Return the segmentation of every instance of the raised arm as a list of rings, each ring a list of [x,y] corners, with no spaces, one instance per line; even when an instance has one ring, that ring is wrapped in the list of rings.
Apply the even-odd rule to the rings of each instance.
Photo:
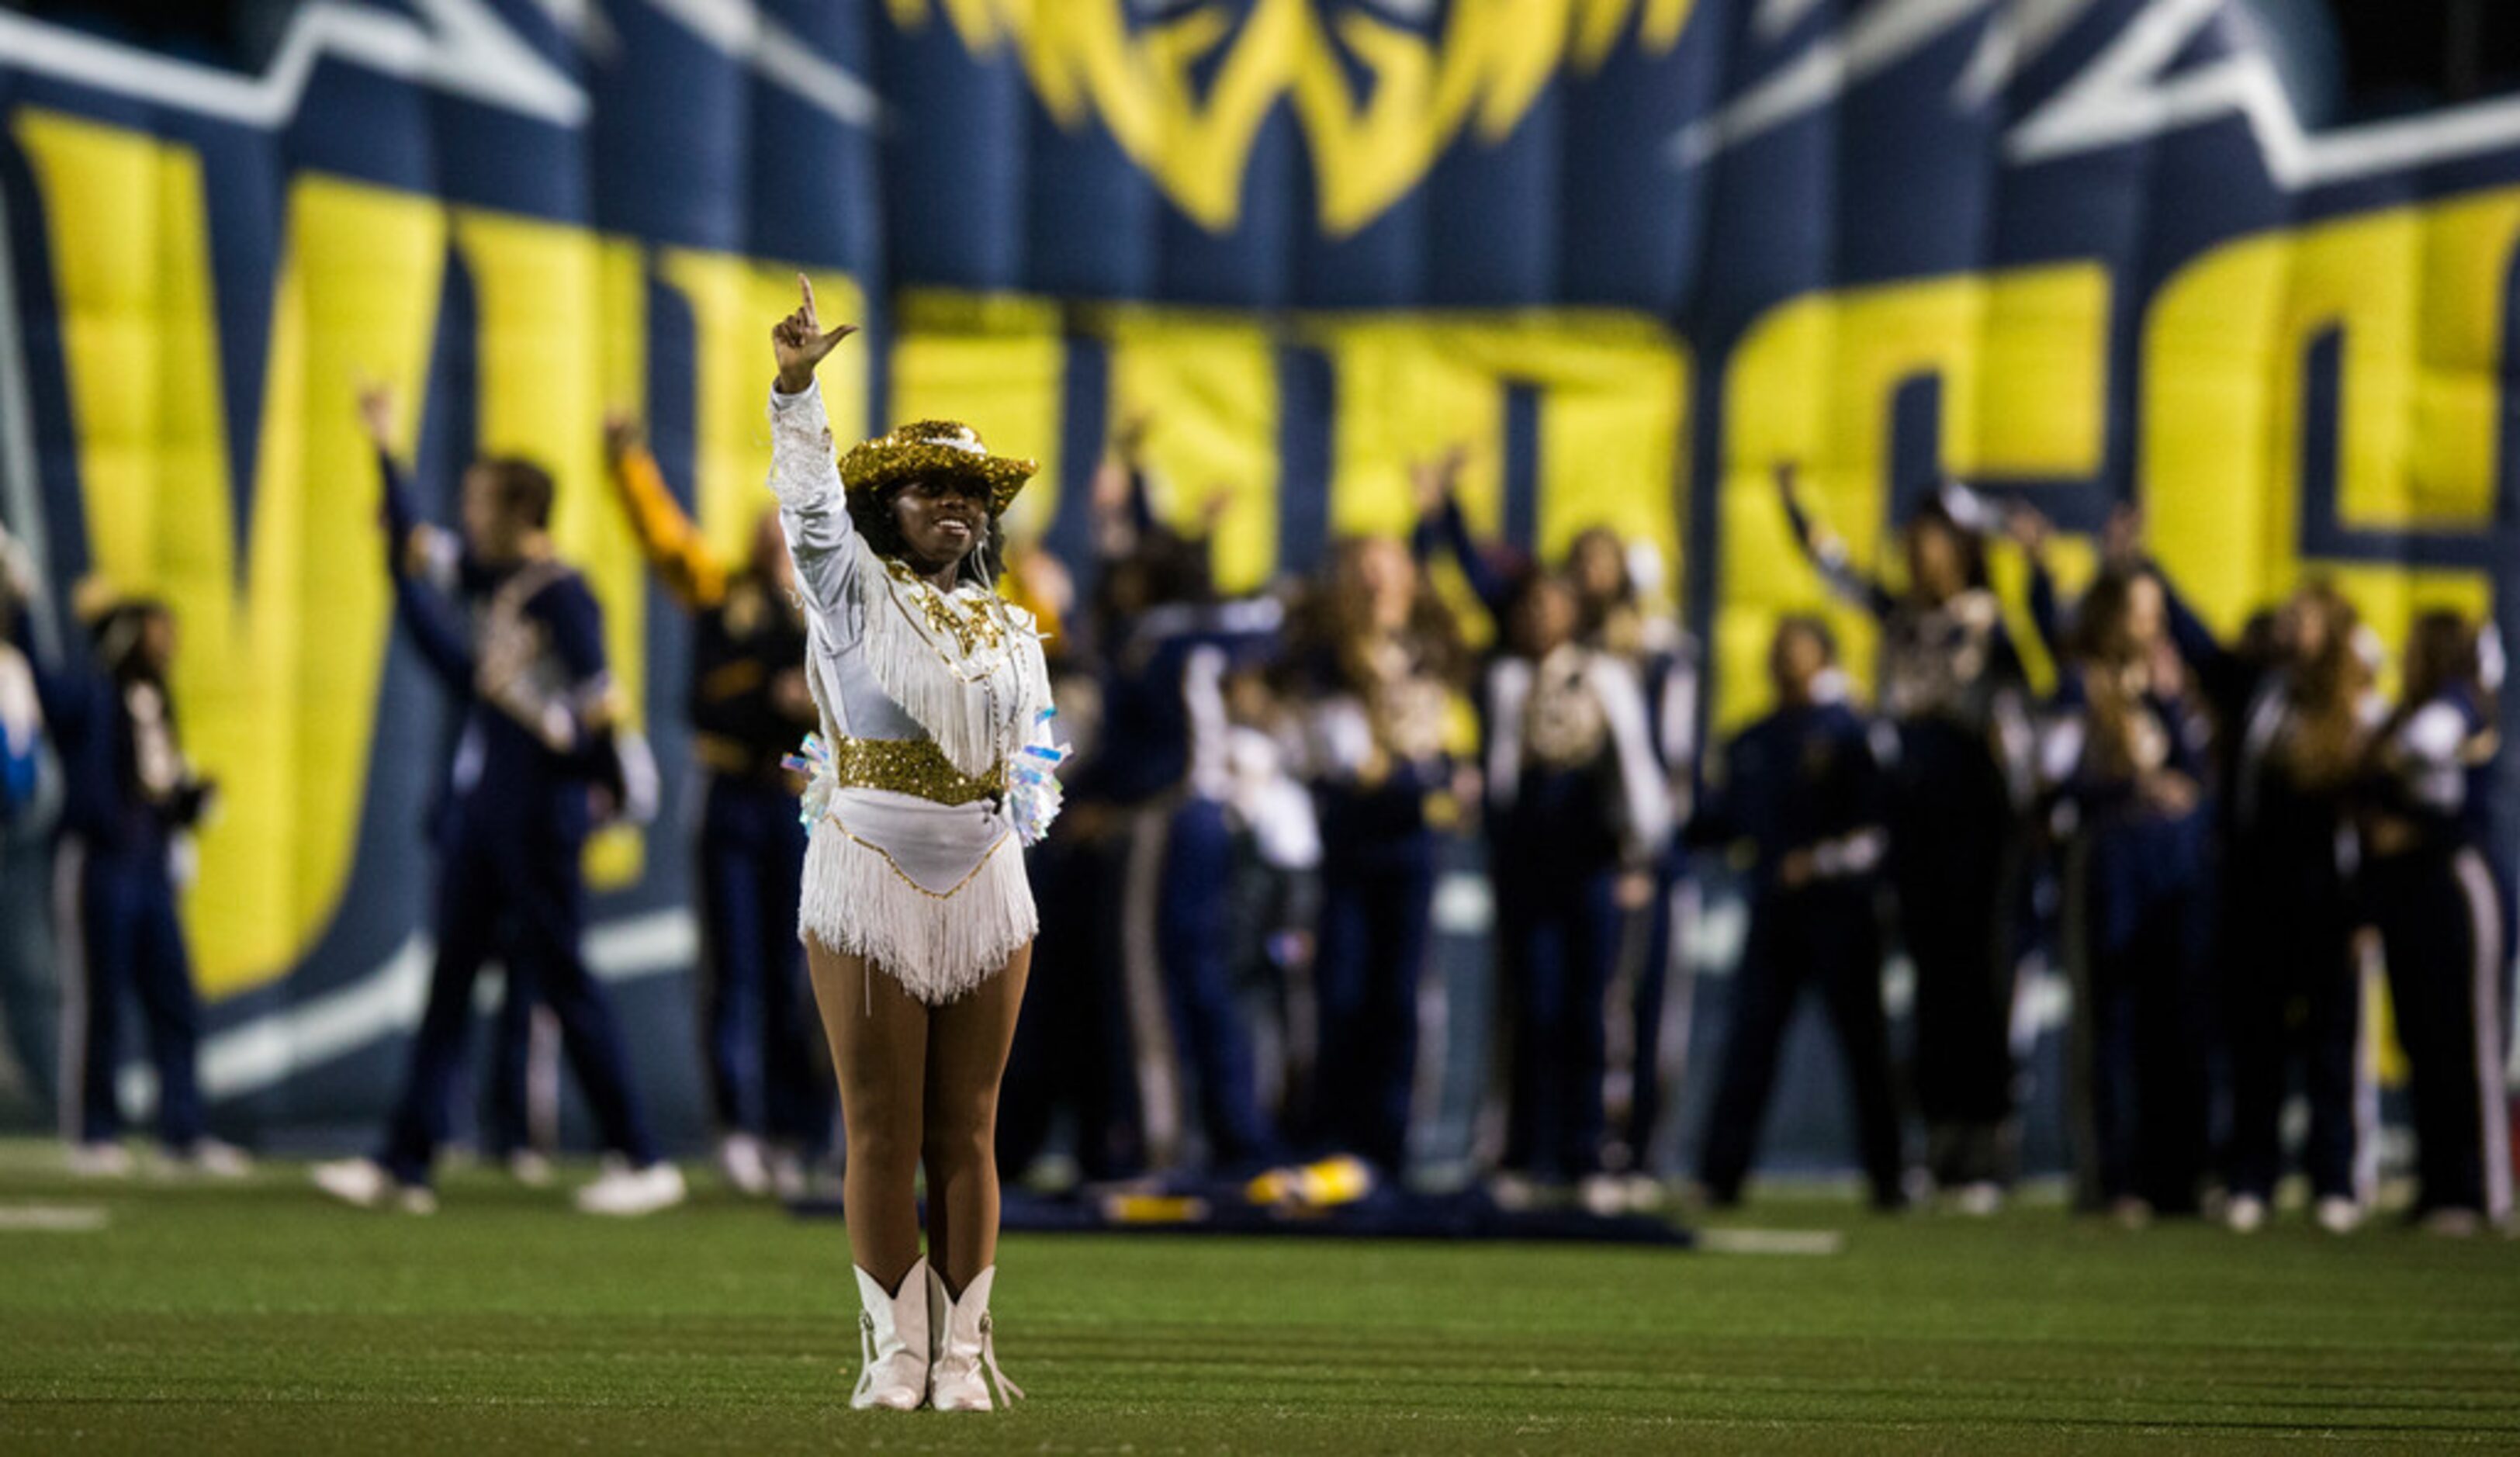
[[[2170,637],[2181,658],[2217,709],[2228,713],[2238,709],[2254,690],[2254,674],[2245,659],[2223,643],[2178,591],[2174,582],[2158,563],[2147,559],[2142,566],[2160,586]]]
[[[640,437],[636,425],[618,414],[606,422],[606,443],[609,477],[633,532],[651,568],[668,591],[688,610],[703,611],[724,601],[728,577],[726,567],[709,548],[700,530],[674,499],[653,457]]]
[[[1781,506],[1798,546],[1834,594],[1878,615],[1885,615],[1895,604],[1894,596],[1877,580],[1859,569],[1850,561],[1843,541],[1810,516],[1800,490],[1797,465],[1781,461],[1775,467],[1775,478]]]
[[[828,420],[813,371],[856,328],[843,324],[827,331],[820,324],[810,281],[800,274],[801,306],[773,327],[772,340],[778,373],[769,407],[773,433],[773,466],[769,485],[780,501],[782,522],[803,592],[813,612],[830,622],[844,599],[854,558],[850,540],[853,531]]]
[[[2048,558],[2048,546],[2053,528],[2045,515],[2027,504],[2014,503],[2003,517],[2007,533],[2019,549],[2027,570],[2027,607],[2029,617],[2043,647],[2051,660],[2061,661],[2065,649],[2063,614]]]
[[[362,387],[358,399],[359,415],[379,461],[382,512],[385,532],[385,562],[393,589],[396,617],[428,667],[455,694],[468,697],[475,687],[475,664],[468,637],[444,592],[464,573],[464,551],[459,537],[421,519],[406,478],[391,446],[395,400],[382,385]]]
[[[1108,563],[1128,555],[1157,526],[1149,476],[1144,461],[1143,444],[1151,421],[1142,412],[1128,418],[1113,436],[1102,459],[1097,464],[1090,488],[1094,548],[1099,558]]]
[[[448,689],[460,696],[470,696],[476,684],[476,664],[472,649],[451,603],[414,572],[398,570],[392,573],[396,618],[424,661]]]
[[[1411,470],[1419,515],[1411,534],[1411,551],[1421,567],[1428,564],[1439,550],[1451,556],[1498,631],[1502,632],[1511,584],[1492,564],[1473,538],[1456,487],[1466,453],[1457,445],[1434,461],[1413,463]]]

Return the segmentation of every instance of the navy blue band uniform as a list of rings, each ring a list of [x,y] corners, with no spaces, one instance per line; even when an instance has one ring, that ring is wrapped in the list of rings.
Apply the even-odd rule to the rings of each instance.
[[[631,1076],[630,1061],[608,999],[583,959],[580,943],[586,908],[580,857],[594,819],[594,791],[615,778],[601,607],[576,571],[545,558],[505,565],[486,562],[449,534],[423,524],[395,462],[381,456],[398,623],[462,711],[459,738],[434,822],[440,875],[434,920],[436,949],[426,1010],[413,1043],[403,1088],[375,1161],[401,1185],[425,1185],[437,1149],[449,1139],[455,1078],[463,1064],[472,983],[494,955],[507,967],[511,998],[529,993],[551,1009],[606,1148],[646,1168],[659,1160]]]
[[[1746,858],[1750,926],[1732,994],[1731,1029],[1700,1150],[1699,1178],[1710,1199],[1720,1205],[1738,1201],[1754,1157],[1790,1015],[1806,990],[1821,996],[1843,1063],[1859,1160],[1876,1205],[1894,1207],[1904,1199],[1901,1138],[1880,976],[1878,890],[1890,792],[1864,719],[1841,702],[1780,707],[1736,735],[1724,752],[1724,775],[1689,825],[1690,841],[1712,848],[1738,846]],[[1809,866],[1799,884],[1786,870],[1790,861]]]
[[[2486,854],[2491,784],[2500,756],[2498,733],[2473,689],[2453,684],[2427,701],[2407,706],[2387,725],[2362,787],[2364,900],[2383,944],[2398,1039],[2407,1056],[2415,1141],[2416,1216],[2457,1211],[2499,1222],[2512,1213],[2509,1108],[2502,1073],[2506,1035],[2504,918]]]

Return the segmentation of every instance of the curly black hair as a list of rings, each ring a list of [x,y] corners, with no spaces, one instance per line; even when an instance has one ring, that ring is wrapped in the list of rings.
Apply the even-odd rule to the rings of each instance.
[[[922,478],[905,478],[870,491],[849,493],[846,505],[855,525],[877,556],[888,560],[912,561],[910,549],[894,509],[894,500]],[[975,581],[994,590],[1005,561],[1006,543],[1001,515],[992,512],[983,539],[965,555],[958,567],[958,581]]]

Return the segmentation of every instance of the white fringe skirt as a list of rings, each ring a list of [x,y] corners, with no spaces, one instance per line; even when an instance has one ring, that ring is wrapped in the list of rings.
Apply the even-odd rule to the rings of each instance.
[[[833,792],[827,812],[811,828],[799,910],[799,935],[832,950],[865,958],[895,979],[916,999],[932,1006],[950,1002],[980,986],[1038,933],[1038,917],[1017,837],[1007,817],[984,801],[955,806],[882,790],[844,788]]]

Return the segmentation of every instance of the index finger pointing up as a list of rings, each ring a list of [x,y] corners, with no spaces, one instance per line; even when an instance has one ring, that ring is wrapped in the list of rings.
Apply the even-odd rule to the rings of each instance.
[[[802,307],[808,321],[819,329],[819,321],[815,303],[814,293],[810,280],[804,273],[799,272],[797,278],[802,294]]]

